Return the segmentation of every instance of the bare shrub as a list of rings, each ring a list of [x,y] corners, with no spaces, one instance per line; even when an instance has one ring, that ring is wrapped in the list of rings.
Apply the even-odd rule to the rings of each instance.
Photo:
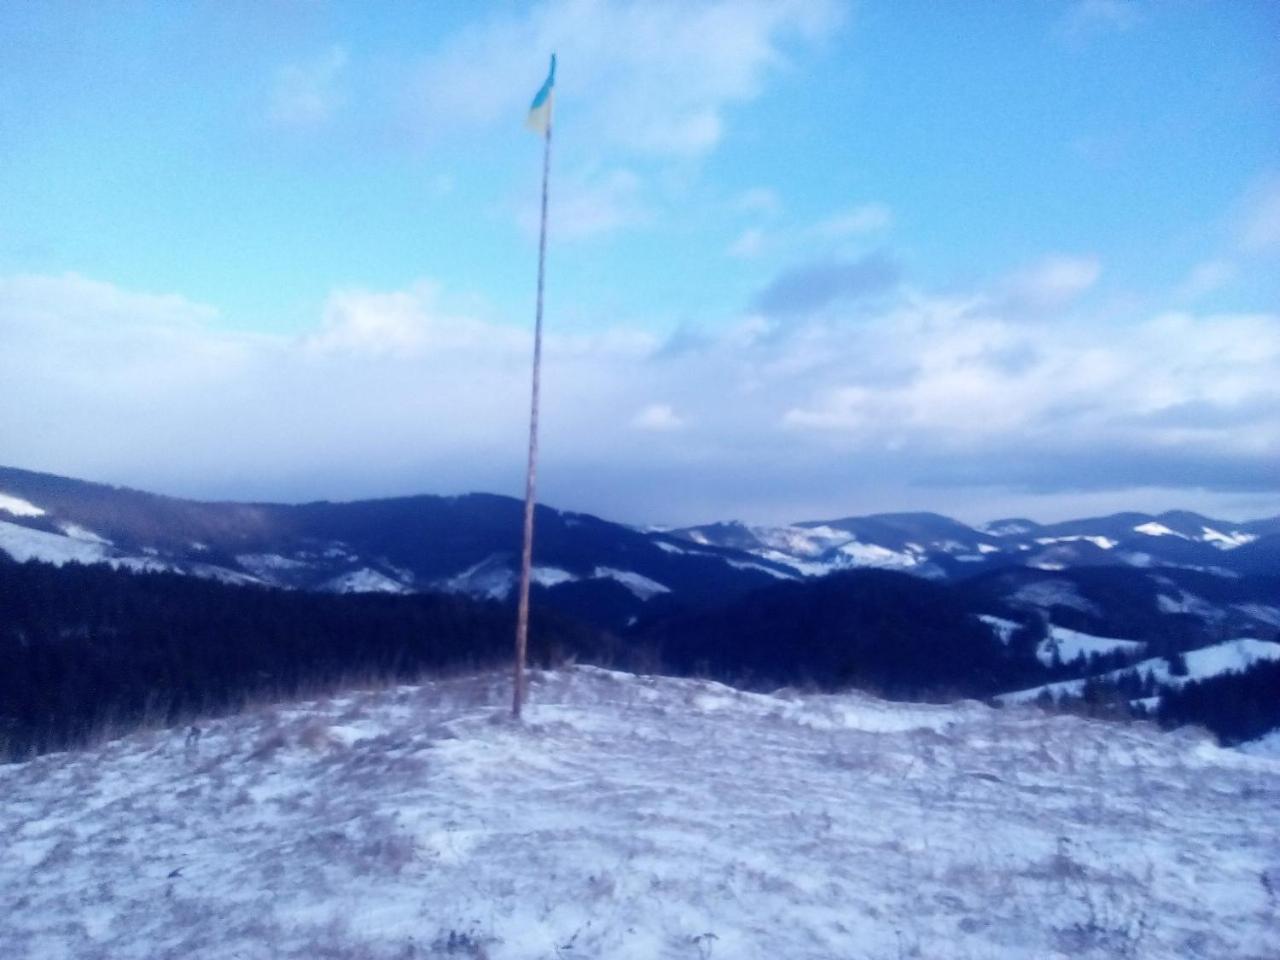
[[[317,720],[305,725],[297,735],[297,744],[305,748],[313,751],[328,750],[339,743],[330,733],[328,725],[321,721]]]
[[[75,844],[73,839],[68,836],[58,840],[54,846],[47,852],[37,865],[37,870],[43,870],[64,865],[72,860],[75,852]]]
[[[389,872],[394,875],[398,875],[417,858],[417,845],[413,838],[403,833],[394,833],[387,835],[369,838],[359,845],[356,851],[360,859],[361,872]]]
[[[270,759],[281,749],[287,746],[287,738],[282,730],[276,729],[270,729],[259,739],[247,759],[260,761]]]
[[[489,960],[490,955],[487,946],[496,942],[494,938],[484,936],[475,929],[463,931],[451,930],[440,932],[430,945],[435,956],[461,957],[470,960]]]

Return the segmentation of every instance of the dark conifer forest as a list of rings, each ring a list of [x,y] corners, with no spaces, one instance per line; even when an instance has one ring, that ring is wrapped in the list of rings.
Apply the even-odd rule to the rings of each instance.
[[[73,746],[149,724],[169,725],[239,709],[249,700],[294,698],[352,683],[408,680],[434,672],[497,667],[510,663],[514,617],[511,605],[450,594],[336,594],[228,584],[172,573],[132,573],[101,565],[17,563],[0,556],[0,758],[14,759]],[[649,619],[617,633],[587,624],[595,594],[578,603],[574,592],[536,589],[530,651],[533,665],[553,664],[567,657],[636,671],[701,676],[760,691],[795,684],[830,691],[855,688],[906,701],[981,698],[1070,677],[1096,676],[1074,708],[1109,717],[1126,716],[1134,699],[1154,694],[1130,671],[1109,682],[1096,675],[1123,668],[1138,655],[1119,653],[1045,664],[1035,656],[1045,623],[1031,615],[1003,642],[975,615],[994,606],[984,581],[940,583],[890,571],[859,570],[765,587],[714,606],[655,606]],[[1229,674],[1163,691],[1157,717],[1163,725],[1201,724],[1232,744],[1280,727],[1280,664],[1262,663],[1242,674]]]
[[[644,633],[663,664],[675,673],[700,674],[756,688],[800,683],[827,690],[862,688],[896,699],[952,699],[956,697],[983,697],[1044,675],[1029,645],[1003,645],[975,615],[964,594],[954,587],[895,572],[860,569],[810,581],[782,583],[755,591],[730,605],[653,623]]]
[[[1263,735],[1280,727],[1280,661],[1263,661],[1245,671],[1228,673],[1187,683],[1180,689],[1167,691],[1162,695],[1157,717],[1161,725],[1173,727],[1189,724],[1199,724],[1211,730],[1224,745],[1234,745]]]
[[[350,681],[408,679],[429,671],[492,666],[509,661],[514,618],[506,606],[447,595],[324,594],[238,586],[173,574],[130,574],[103,565],[58,567],[0,560],[0,756],[12,759],[71,746],[147,723],[176,724],[195,717],[238,709],[250,697],[287,698]],[[544,609],[533,618],[530,643],[531,663],[545,663],[569,652],[601,655],[601,635]]]

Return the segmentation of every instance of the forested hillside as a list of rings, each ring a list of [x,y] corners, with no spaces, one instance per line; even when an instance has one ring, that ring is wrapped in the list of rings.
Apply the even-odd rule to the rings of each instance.
[[[0,558],[0,755],[13,758],[74,745],[102,734],[148,722],[171,724],[191,717],[234,710],[248,698],[285,698],[355,678],[408,679],[427,671],[484,667],[504,662],[510,657],[514,616],[506,606],[452,595],[321,594],[226,584],[173,574],[130,574],[102,566],[19,564]],[[568,651],[599,655],[603,641],[597,633],[543,609],[535,612],[531,630],[531,661],[544,663]]]

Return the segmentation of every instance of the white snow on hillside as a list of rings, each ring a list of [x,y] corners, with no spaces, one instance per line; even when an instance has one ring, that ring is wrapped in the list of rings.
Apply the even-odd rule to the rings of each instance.
[[[1171,592],[1157,594],[1157,606],[1161,613],[1191,614],[1209,621],[1216,621],[1222,618],[1222,610],[1200,597],[1178,587],[1170,581],[1161,578]]]
[[[449,592],[461,593],[476,597],[501,600],[506,597],[514,587],[516,578],[507,560],[500,555],[494,554],[454,576],[439,582],[438,587]]]
[[[1239,611],[1260,621],[1280,628],[1280,608],[1275,606],[1257,603],[1242,603],[1232,605],[1232,609]]]
[[[62,754],[1,768],[0,938],[6,960],[198,958],[206,960],[453,958],[457,960],[819,960],[1148,958],[1274,958],[1280,932],[1275,890],[1280,860],[1274,817],[1280,760],[1219,749],[1201,736],[968,704],[941,707],[890,704],[862,696],[759,696],[705,682],[642,678],[583,668],[534,676],[528,722],[505,721],[506,675],[472,677],[281,707],[209,723],[199,745],[185,745],[182,731],[137,735],[92,752]]]
[[[1048,630],[1048,637],[1042,641],[1037,649],[1037,658],[1046,665],[1052,664],[1055,650],[1060,661],[1066,663],[1080,656],[1100,655],[1121,651],[1135,653],[1141,650],[1146,644],[1130,640],[1098,636],[1058,626],[1051,625]]]
[[[1034,525],[1015,521],[1007,521],[1005,522],[990,522],[978,525],[977,529],[996,537],[1006,537],[1023,535],[1031,532],[1035,529]]]
[[[1021,624],[1011,620],[993,615],[979,615],[977,618],[992,628],[994,635],[1003,643],[1007,645],[1010,641],[1014,632],[1020,628]]]
[[[113,542],[80,525],[68,522],[57,524],[65,536],[75,539],[110,546]]]
[[[552,587],[562,583],[571,582],[578,580],[577,576],[563,569],[550,566],[536,566],[531,568],[530,574],[532,582],[545,587]]]
[[[1037,658],[1046,665],[1052,664],[1055,649],[1060,661],[1068,662],[1082,655],[1086,657],[1093,653],[1104,654],[1119,651],[1138,652],[1146,645],[1140,642],[1116,638],[1102,637],[1050,624],[1047,630],[1047,637],[1037,646]],[[988,625],[999,640],[1007,645],[1021,624],[1011,620],[993,615],[979,615],[978,619]]]
[[[1170,671],[1168,662],[1163,656],[1140,661],[1130,666],[1100,674],[1101,678],[1112,681],[1124,673],[1135,672],[1140,676],[1149,675],[1158,685],[1166,687],[1180,687],[1191,680],[1200,680],[1229,672],[1242,672],[1261,660],[1280,660],[1280,643],[1249,638],[1240,638],[1184,653],[1187,670],[1186,674],[1176,675]],[[1057,699],[1063,695],[1078,696],[1083,690],[1086,679],[1076,679],[1057,682],[997,696],[996,700],[1008,704],[1033,702],[1046,690]]]
[[[647,600],[660,594],[670,592],[670,588],[658,582],[633,571],[627,571],[604,566],[594,568],[593,577],[612,579],[620,583],[634,594],[639,600]]]
[[[1280,731],[1273,732],[1250,742],[1240,745],[1237,749],[1249,754],[1259,756],[1272,757],[1280,761]]]
[[[1118,545],[1118,541],[1105,536],[1097,535],[1071,535],[1069,536],[1047,537],[1036,538],[1035,542],[1042,545],[1077,542],[1088,542],[1104,550],[1109,550]]]
[[[1183,539],[1188,539],[1182,534],[1178,533],[1165,525],[1155,521],[1152,521],[1137,525],[1133,528],[1135,532],[1154,537],[1163,536],[1171,536]]]
[[[759,526],[750,528],[752,534],[767,547],[795,558],[813,558],[839,545],[854,539],[850,533],[824,524],[810,527],[790,526],[768,527]]]
[[[244,554],[236,555],[235,559],[240,565],[252,574],[262,579],[270,581],[274,573],[302,570],[306,569],[309,565],[307,561],[290,558],[274,553],[264,554]]]
[[[1206,526],[1202,530],[1201,540],[1210,543],[1221,550],[1229,550],[1252,542],[1258,539],[1257,535],[1236,531],[1225,533]]]
[[[870,567],[890,569],[909,569],[918,566],[921,562],[919,557],[907,551],[896,551],[874,544],[860,542],[855,540],[840,546],[837,552],[843,557],[848,558],[852,565],[860,567]]]
[[[402,583],[378,571],[365,567],[337,576],[326,582],[321,589],[336,593],[391,593],[398,594],[408,592],[408,588]]]
[[[1100,613],[1098,606],[1083,596],[1073,582],[1063,579],[1053,579],[1025,584],[1010,596],[1010,601],[1019,605],[1045,609],[1055,606],[1067,607],[1087,613]]]
[[[261,585],[262,581],[251,575],[212,564],[195,563],[187,567],[185,571],[194,576],[235,585]]]
[[[736,569],[747,570],[757,570],[765,573],[777,579],[790,580],[796,579],[796,575],[786,573],[775,568],[763,564],[753,563],[749,561],[727,560],[725,562],[730,566]]]
[[[0,510],[19,517],[37,517],[45,515],[46,511],[24,499],[0,492]]]
[[[69,562],[89,563],[102,562],[109,555],[101,543],[34,529],[0,520],[0,549],[19,562],[38,560],[61,566]]]

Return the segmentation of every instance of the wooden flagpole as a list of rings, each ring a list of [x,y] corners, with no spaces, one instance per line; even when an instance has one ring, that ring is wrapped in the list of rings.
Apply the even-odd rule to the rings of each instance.
[[[549,112],[545,134],[542,186],[532,383],[528,459],[523,524],[523,541],[516,631],[512,715],[515,720],[520,720],[526,695],[526,660],[536,484],[541,353],[549,171],[552,127],[552,117]]]

